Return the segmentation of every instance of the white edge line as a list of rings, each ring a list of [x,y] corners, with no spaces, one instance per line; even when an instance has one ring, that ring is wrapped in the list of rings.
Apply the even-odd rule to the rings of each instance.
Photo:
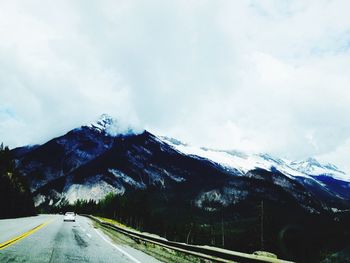
[[[141,262],[122,249],[111,242],[101,234],[98,230],[94,229],[99,236],[105,241],[115,248],[122,253],[128,257],[133,261],[137,263],[141,263]]]

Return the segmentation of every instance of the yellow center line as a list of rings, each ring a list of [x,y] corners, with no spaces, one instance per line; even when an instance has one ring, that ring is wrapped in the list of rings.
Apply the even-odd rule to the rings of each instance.
[[[43,227],[47,225],[56,219],[51,219],[41,224],[26,232],[16,237],[4,242],[0,244],[0,250],[2,250],[16,243],[22,239],[34,233]]]

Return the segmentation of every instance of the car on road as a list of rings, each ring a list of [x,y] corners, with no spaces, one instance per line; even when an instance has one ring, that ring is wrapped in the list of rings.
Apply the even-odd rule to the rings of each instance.
[[[64,221],[71,221],[75,222],[76,216],[77,215],[73,212],[66,212],[64,216],[63,222]]]

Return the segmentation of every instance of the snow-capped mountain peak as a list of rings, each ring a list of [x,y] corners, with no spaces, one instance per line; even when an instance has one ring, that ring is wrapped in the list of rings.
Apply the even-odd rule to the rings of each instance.
[[[314,158],[310,157],[304,160],[299,161],[295,161],[291,162],[291,165],[298,165],[300,167],[310,168],[310,169],[314,167],[322,167],[322,165]]]
[[[169,144],[177,150],[185,154],[193,155],[208,159],[229,168],[234,168],[244,174],[257,168],[262,168],[270,171],[276,169],[291,178],[298,177],[305,177],[310,179],[314,176],[325,175],[339,180],[350,181],[349,176],[332,164],[322,164],[314,158],[309,158],[302,161],[291,161],[275,157],[267,153],[255,154],[244,153],[236,151],[227,151],[195,147],[188,144],[176,142],[165,137],[161,137],[165,142]]]
[[[134,127],[130,124],[124,122],[107,114],[102,114],[97,121],[96,121],[89,125],[87,126],[101,133],[105,133],[107,135],[113,136],[123,135],[138,134],[145,131]]]
[[[113,119],[110,115],[106,114],[102,114],[97,121],[96,121],[89,125],[89,127],[90,127],[97,130],[101,131],[101,132],[106,130],[107,129],[112,125],[113,125],[114,120]]]
[[[294,161],[289,164],[292,168],[309,175],[314,176],[324,175],[332,177],[337,179],[349,181],[350,179],[346,176],[345,172],[341,171],[338,167],[334,165],[329,163],[327,164],[322,164],[317,160],[314,158],[308,158],[308,159],[300,161]]]

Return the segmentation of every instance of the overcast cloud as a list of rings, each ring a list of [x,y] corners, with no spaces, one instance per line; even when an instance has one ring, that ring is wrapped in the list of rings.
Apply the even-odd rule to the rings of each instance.
[[[350,151],[350,28],[350,1],[309,0],[291,1],[286,0],[266,1],[178,1],[16,1],[10,0],[0,2],[0,139],[12,147],[28,144],[42,143],[73,128],[92,121],[103,113],[108,113],[126,122],[162,135],[172,136],[194,144],[211,147],[269,153],[291,159],[300,159],[310,156],[317,156],[350,171],[348,159]]]

